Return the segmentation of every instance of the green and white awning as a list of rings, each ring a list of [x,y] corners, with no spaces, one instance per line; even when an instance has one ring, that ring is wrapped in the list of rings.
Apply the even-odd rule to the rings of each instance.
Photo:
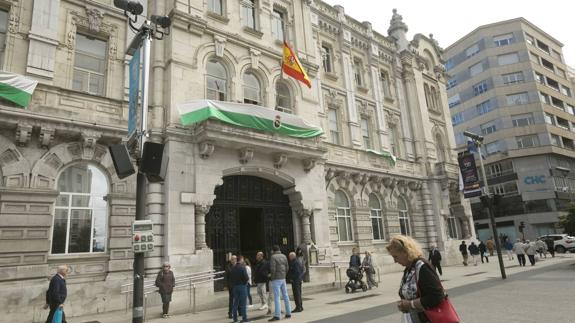
[[[390,152],[386,151],[378,151],[370,149],[368,149],[367,152],[370,153],[377,155],[381,157],[387,158],[391,160],[393,165],[395,165],[397,158],[397,157]]]
[[[30,79],[18,74],[9,73],[4,71],[0,71],[0,98],[2,98],[23,107],[27,107],[35,88],[38,83],[37,81]]]
[[[308,124],[305,120],[298,116],[277,111],[257,105],[229,102],[206,100],[196,100],[187,103],[179,104],[178,109],[180,114],[181,124],[187,125],[201,122],[210,119],[215,119],[219,121],[237,126],[275,133],[297,138],[311,138],[316,137],[322,134],[323,130],[319,127]]]

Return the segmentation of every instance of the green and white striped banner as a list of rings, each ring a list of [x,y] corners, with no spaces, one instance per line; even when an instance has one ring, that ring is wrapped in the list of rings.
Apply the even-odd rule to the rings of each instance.
[[[23,107],[27,107],[30,101],[32,95],[38,82],[34,80],[30,79],[18,74],[15,74],[3,71],[0,71],[0,98],[2,98]]]
[[[397,157],[390,152],[386,151],[378,151],[370,149],[368,149],[367,152],[377,155],[381,157],[388,158],[390,159],[393,165],[395,165],[397,158]]]
[[[216,119],[223,122],[237,126],[275,133],[297,138],[311,138],[316,137],[322,134],[323,130],[319,127],[308,124],[305,120],[298,116],[277,111],[257,105],[229,102],[206,100],[197,100],[177,105],[181,121],[183,125],[187,125],[201,122],[210,119]]]

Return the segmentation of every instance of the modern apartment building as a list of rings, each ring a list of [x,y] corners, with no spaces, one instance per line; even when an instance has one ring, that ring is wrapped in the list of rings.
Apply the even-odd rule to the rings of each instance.
[[[573,81],[561,50],[564,44],[523,18],[518,18],[479,27],[444,50],[448,75],[448,102],[453,122],[457,151],[466,149],[467,139],[462,133],[467,130],[484,136],[483,155],[488,183],[491,192],[505,196],[495,213],[499,232],[512,238],[521,237],[518,228],[522,221],[525,225],[524,236],[531,239],[543,234],[557,231],[555,224],[573,197],[575,185],[575,100],[573,96]],[[491,236],[489,221],[482,211],[478,198],[471,200],[475,226],[479,238],[485,239]]]

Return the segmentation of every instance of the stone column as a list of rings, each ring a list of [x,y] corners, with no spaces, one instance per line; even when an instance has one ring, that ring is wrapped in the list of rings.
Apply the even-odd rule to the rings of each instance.
[[[432,244],[437,245],[437,235],[438,237],[437,228],[435,221],[435,214],[433,204],[433,197],[430,190],[428,182],[423,182],[421,192],[423,209],[424,221],[425,221],[427,244],[430,245]]]
[[[304,209],[303,209],[298,212],[301,218],[302,232],[302,243],[308,245],[314,243],[312,242],[311,225],[310,218],[313,212],[312,210]]]
[[[196,250],[205,249],[207,248],[206,240],[205,225],[205,217],[209,210],[211,205],[204,205],[196,204],[195,207],[195,246]]]

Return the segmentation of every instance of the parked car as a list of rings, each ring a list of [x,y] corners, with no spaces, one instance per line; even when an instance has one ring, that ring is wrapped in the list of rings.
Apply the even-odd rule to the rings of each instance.
[[[575,237],[570,236],[566,234],[550,234],[542,236],[541,236],[537,239],[544,239],[544,240],[549,238],[554,240],[554,247],[556,252],[561,253],[565,253],[566,251],[575,252]]]

